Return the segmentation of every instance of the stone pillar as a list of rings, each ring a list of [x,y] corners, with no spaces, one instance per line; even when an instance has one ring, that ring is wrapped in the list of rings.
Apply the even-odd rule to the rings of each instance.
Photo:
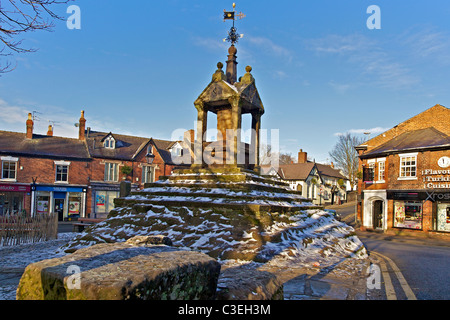
[[[260,162],[259,164],[260,158],[259,160],[260,154],[260,138],[261,118],[261,114],[257,113],[259,114],[252,114],[252,130],[251,145],[254,158],[252,159],[256,168],[259,168]]]
[[[205,110],[202,102],[195,102],[195,106],[198,112],[197,121],[197,137],[195,141],[194,148],[194,162],[193,167],[201,167],[203,164],[203,138],[206,131],[207,125],[207,110]]]
[[[231,104],[232,128],[234,134],[233,137],[233,148],[232,148],[234,160],[233,165],[239,165],[237,164],[244,165],[245,163],[245,153],[241,154],[237,154],[242,150],[240,150],[241,140],[241,102],[239,96],[235,96],[229,99],[229,103]]]
[[[238,62],[236,61],[237,57],[236,55],[237,51],[237,50],[233,44],[228,50],[229,55],[228,56],[226,71],[226,78],[228,83],[233,84],[237,81],[237,66]]]

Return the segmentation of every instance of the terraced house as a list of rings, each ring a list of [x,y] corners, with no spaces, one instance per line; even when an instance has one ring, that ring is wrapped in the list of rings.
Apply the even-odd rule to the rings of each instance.
[[[53,212],[58,213],[59,221],[81,217],[105,217],[114,206],[113,200],[119,196],[120,182],[124,180],[130,181],[134,189],[143,188],[144,183],[154,182],[162,175],[169,175],[176,165],[172,162],[172,154],[178,154],[182,147],[180,141],[171,141],[94,131],[86,127],[86,121],[83,110],[78,124],[79,132],[78,138],[54,137],[52,125],[46,134],[33,133],[34,124],[30,113],[26,122],[26,133],[0,131],[0,155],[1,163],[0,192],[0,215],[17,214],[35,215]]]
[[[363,229],[376,229],[384,231],[406,232],[416,234],[436,234],[446,237],[450,235],[450,109],[440,105],[435,106],[403,122],[357,147],[360,160],[360,178],[358,188],[359,195],[358,208],[358,218],[361,222]]]

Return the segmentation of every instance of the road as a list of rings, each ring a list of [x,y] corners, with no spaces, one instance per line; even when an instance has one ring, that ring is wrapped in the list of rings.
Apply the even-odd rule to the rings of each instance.
[[[419,239],[410,237],[386,235],[381,233],[357,231],[358,236],[365,245],[371,255],[378,258],[385,265],[387,273],[383,273],[384,293],[383,291],[384,298],[388,298],[388,292],[390,289],[385,284],[391,282],[392,286],[392,294],[389,298],[400,300],[405,300],[409,298],[415,298],[419,300],[446,300],[450,299],[450,277],[448,271],[450,268],[450,241],[441,241],[426,239]],[[354,221],[355,206],[343,206],[334,209],[342,215],[343,221],[353,226],[355,225]],[[408,294],[408,287],[412,292]]]

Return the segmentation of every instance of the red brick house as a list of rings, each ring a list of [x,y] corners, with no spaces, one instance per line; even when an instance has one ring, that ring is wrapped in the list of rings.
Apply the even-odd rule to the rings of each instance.
[[[54,132],[50,126],[46,135],[33,133],[33,121],[30,113],[26,128],[26,133],[0,131],[0,158],[1,162],[0,191],[0,215],[24,213],[31,215],[53,212],[58,212],[60,220],[76,217],[105,217],[113,207],[113,199],[119,195],[120,182],[124,180],[132,181],[132,188],[142,188],[144,183],[156,181],[162,175],[170,175],[176,165],[172,161],[172,152],[176,153],[181,146],[180,142],[155,139],[94,131],[86,127],[86,121],[83,110],[79,122],[79,139],[52,136]]]
[[[357,147],[360,159],[359,166],[361,178],[358,183],[359,202],[357,215],[363,229],[378,229],[387,232],[406,232],[412,234],[439,234],[446,237],[450,235],[450,109],[437,105],[403,122]]]

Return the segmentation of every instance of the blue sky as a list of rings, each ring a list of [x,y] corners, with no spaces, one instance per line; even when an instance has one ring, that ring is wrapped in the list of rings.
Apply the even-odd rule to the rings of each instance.
[[[236,22],[238,32],[245,35],[237,45],[239,76],[245,74],[245,65],[250,65],[266,111],[262,119],[262,129],[280,129],[280,150],[296,155],[300,147],[318,162],[329,162],[328,153],[337,141],[337,134],[348,132],[359,134],[370,129],[373,136],[437,104],[450,106],[449,74],[450,68],[450,3],[446,1],[323,0],[313,1],[258,1],[240,0],[235,9],[246,14],[245,18]],[[68,30],[65,21],[57,21],[53,32],[36,32],[23,35],[24,45],[40,49],[35,53],[16,55],[9,60],[17,65],[15,71],[0,76],[0,130],[25,131],[26,113],[39,111],[35,132],[45,133],[50,120],[55,123],[55,135],[74,137],[77,129],[72,125],[79,120],[80,110],[85,110],[87,125],[94,129],[170,140],[172,131],[179,128],[193,129],[196,112],[193,102],[209,83],[219,61],[226,62],[228,43],[223,42],[231,23],[222,21],[223,9],[232,10],[232,1],[181,0],[149,1],[78,0],[71,2],[81,8],[81,30]],[[378,5],[381,10],[381,30],[368,30],[366,23],[370,15],[366,12],[369,5]],[[68,5],[60,5],[56,11],[65,18]]]

